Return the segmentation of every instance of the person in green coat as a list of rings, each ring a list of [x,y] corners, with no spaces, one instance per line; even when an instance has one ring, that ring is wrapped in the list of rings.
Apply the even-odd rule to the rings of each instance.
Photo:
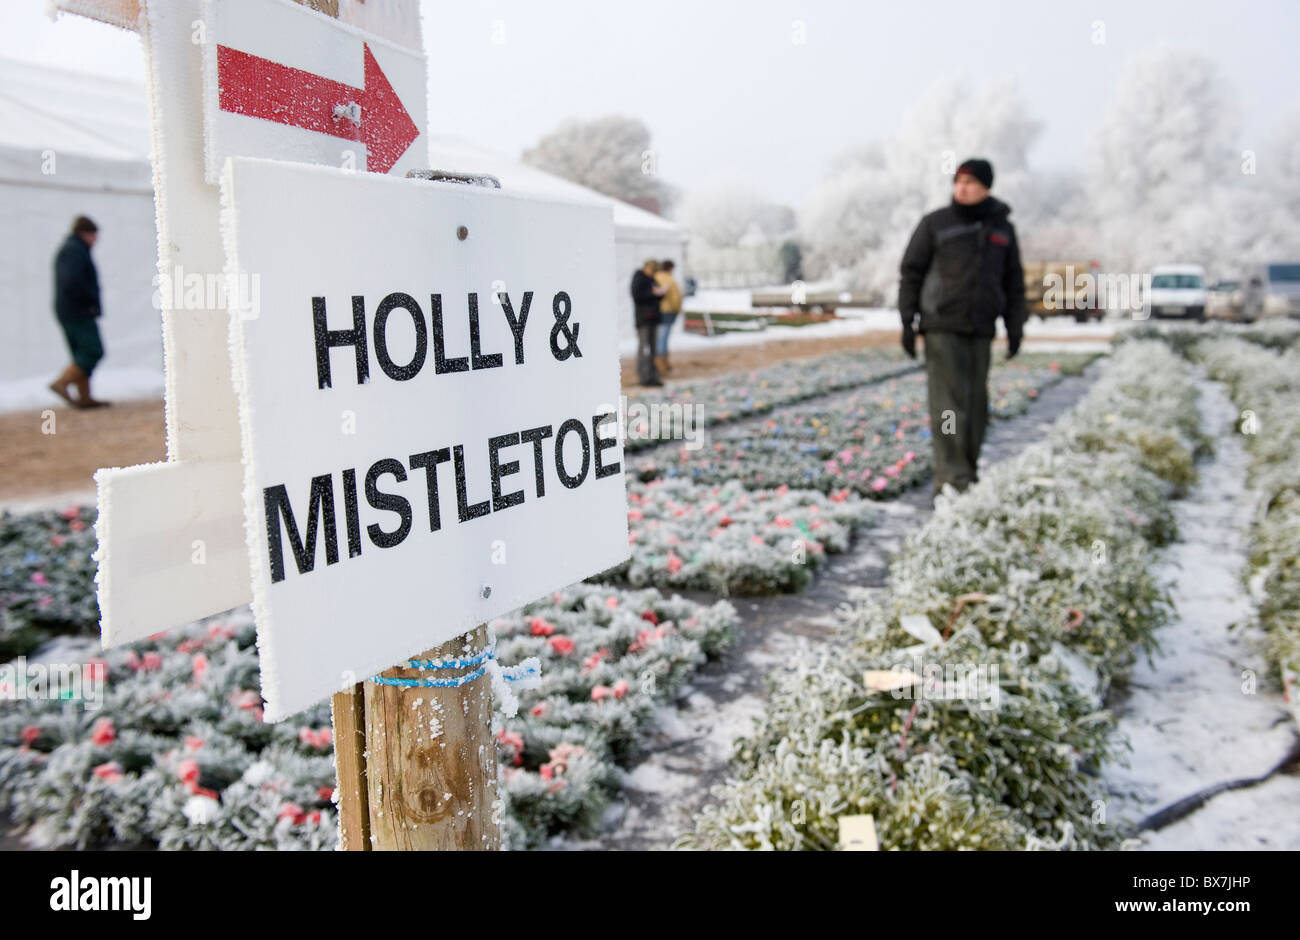
[[[90,376],[105,354],[97,323],[102,312],[97,274],[90,250],[97,240],[98,227],[86,216],[79,216],[57,254],[54,263],[54,303],[56,318],[64,334],[72,361],[49,386],[50,390],[77,408],[103,407],[109,403],[93,398],[90,389]],[[75,399],[68,392],[69,385],[75,386],[78,394]]]
[[[962,163],[954,174],[952,203],[921,218],[902,259],[899,297],[903,349],[915,359],[915,336],[923,334],[934,462],[934,490],[937,495],[947,483],[960,492],[978,480],[978,460],[988,419],[987,380],[991,346],[999,316],[1005,323],[1009,359],[1019,351],[1026,315],[1023,272],[1015,229],[1008,219],[1011,207],[990,195],[994,170],[988,160],[973,158]]]

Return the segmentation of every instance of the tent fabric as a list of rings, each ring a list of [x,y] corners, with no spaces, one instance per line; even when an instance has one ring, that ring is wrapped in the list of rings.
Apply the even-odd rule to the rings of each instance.
[[[13,60],[0,59],[0,145],[118,159],[148,159],[150,155],[150,126],[145,89],[141,83]]]
[[[163,379],[160,300],[157,296],[157,240],[150,154],[151,134],[146,91],[142,84],[0,58],[0,295],[4,308],[0,329],[0,410],[41,406],[43,384],[66,364],[69,356],[53,313],[53,257],[76,215],[88,215],[100,226],[100,238],[93,251],[102,289],[104,315],[100,325],[107,354],[97,374],[108,390],[128,387],[138,394],[161,394]],[[456,137],[433,135],[430,142],[430,168],[492,174],[511,190],[612,206],[616,236],[616,308],[621,349],[636,341],[627,282],[645,257],[671,258],[681,267],[686,236],[673,222]]]

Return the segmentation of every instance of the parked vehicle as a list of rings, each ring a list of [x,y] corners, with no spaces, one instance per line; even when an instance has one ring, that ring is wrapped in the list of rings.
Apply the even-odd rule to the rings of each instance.
[[[1249,269],[1245,281],[1243,304],[1243,317],[1248,320],[1277,317],[1300,317],[1300,262],[1260,264]]]
[[[1154,267],[1151,272],[1151,282],[1147,305],[1150,316],[1154,318],[1171,317],[1204,321],[1207,302],[1207,293],[1204,270],[1200,265],[1186,264],[1169,264]]]
[[[1071,260],[1024,261],[1023,267],[1027,312],[1044,320],[1051,316],[1069,315],[1082,324],[1090,319],[1101,320],[1107,311],[1099,303],[1096,293],[1096,284],[1101,265],[1097,260]]]
[[[1207,289],[1206,316],[1210,318],[1236,321],[1243,318],[1243,308],[1244,294],[1241,280],[1219,280]]]

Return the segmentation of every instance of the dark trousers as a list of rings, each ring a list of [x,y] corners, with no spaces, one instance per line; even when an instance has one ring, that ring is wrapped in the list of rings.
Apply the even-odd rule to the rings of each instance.
[[[928,332],[923,335],[934,463],[934,486],[936,494],[945,483],[951,483],[959,492],[978,480],[978,460],[988,420],[987,379],[990,361],[991,338],[946,332]]]
[[[655,337],[657,324],[650,323],[637,326],[638,347],[637,352],[637,367],[638,383],[643,384],[661,381],[654,361],[656,351],[655,344]]]
[[[63,332],[72,360],[89,377],[105,354],[104,347],[96,319],[92,317],[57,318]]]

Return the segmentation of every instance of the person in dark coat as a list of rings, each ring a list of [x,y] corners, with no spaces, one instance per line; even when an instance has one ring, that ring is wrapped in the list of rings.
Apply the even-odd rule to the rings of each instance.
[[[656,283],[655,276],[658,269],[658,262],[649,258],[633,276],[630,287],[634,308],[635,324],[638,338],[637,367],[638,383],[644,386],[658,387],[662,385],[654,359],[656,351],[655,336],[660,319],[660,299],[668,289]]]
[[[994,170],[988,160],[973,158],[957,167],[951,204],[926,215],[915,229],[902,260],[899,296],[903,349],[915,359],[915,335],[923,334],[934,457],[934,485],[936,495],[947,482],[960,492],[978,480],[978,459],[988,419],[987,375],[997,318],[1003,318],[1007,336],[1007,358],[1015,356],[1020,347],[1026,315],[1023,272],[1015,229],[1009,221],[1010,207],[990,195]]]
[[[101,407],[110,403],[92,398],[89,378],[105,353],[96,320],[102,314],[97,274],[90,250],[97,240],[98,229],[94,222],[81,215],[74,222],[72,231],[59,249],[54,262],[54,304],[56,317],[66,339],[72,361],[48,387],[74,407],[83,408]],[[77,395],[75,399],[67,392],[70,385],[76,385]]]

